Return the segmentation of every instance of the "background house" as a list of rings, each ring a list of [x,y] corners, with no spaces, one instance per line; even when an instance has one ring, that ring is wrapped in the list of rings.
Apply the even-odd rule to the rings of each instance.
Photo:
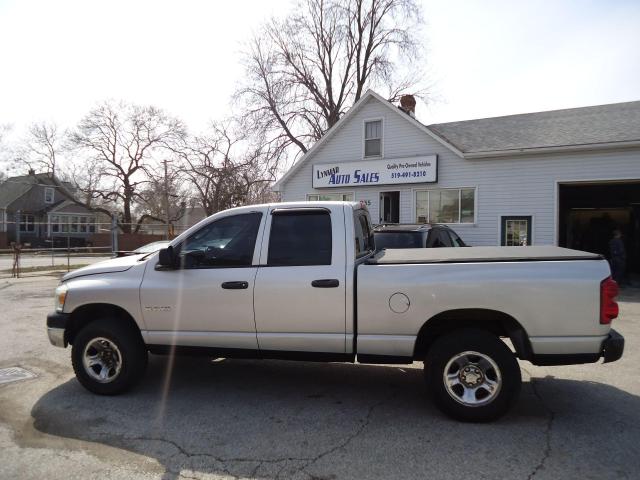
[[[60,182],[49,174],[43,173],[36,173],[31,170],[27,175],[11,177],[0,184],[0,248],[6,248],[13,242],[18,241],[23,244],[29,244],[34,247],[68,246],[85,246],[89,237],[96,231],[96,213],[78,203],[73,196],[73,186],[67,182]]]
[[[374,223],[439,223],[451,225],[470,245],[557,245],[608,254],[608,242],[615,227],[622,230],[626,240],[630,269],[640,272],[640,101],[423,126],[414,115],[415,102],[405,98],[405,106],[398,107],[369,90],[274,186],[284,201],[317,200],[355,200],[367,203]]]

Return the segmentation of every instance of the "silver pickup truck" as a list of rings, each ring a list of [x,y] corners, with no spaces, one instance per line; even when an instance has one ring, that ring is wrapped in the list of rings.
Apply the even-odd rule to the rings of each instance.
[[[139,381],[145,370],[148,354],[196,354],[232,358],[272,358],[293,360],[401,364],[423,361],[428,388],[439,408],[454,418],[471,421],[491,421],[506,412],[519,393],[521,376],[517,358],[542,366],[615,361],[622,356],[624,339],[609,326],[618,313],[616,283],[611,279],[608,263],[598,255],[554,247],[486,247],[386,250],[376,253],[368,210],[362,204],[345,202],[304,202],[249,206],[224,211],[207,218],[172,241],[169,247],[154,253],[117,258],[85,267],[65,275],[56,291],[56,311],[46,318],[50,343],[62,347],[72,344],[72,364],[79,382],[92,392],[109,395],[120,393]]]

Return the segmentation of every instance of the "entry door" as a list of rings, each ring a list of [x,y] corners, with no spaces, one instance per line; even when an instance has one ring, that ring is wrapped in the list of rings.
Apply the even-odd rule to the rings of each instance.
[[[261,351],[304,351],[311,352],[344,353],[346,345],[346,315],[344,211],[342,206],[334,205],[323,208],[300,208],[294,209],[274,208],[269,216],[262,247],[261,264],[257,274],[254,298],[255,314],[258,342]]]
[[[156,262],[152,259],[146,270],[140,290],[140,299],[146,328],[145,339],[148,344],[194,346],[257,350],[257,343],[253,307],[253,291],[259,255],[255,251],[256,240],[266,212],[266,207],[261,211],[225,216],[209,223],[191,235],[183,242],[175,247],[180,260],[180,268],[167,270],[153,268]]]
[[[532,232],[532,216],[507,216],[502,217],[501,226],[501,246],[527,246],[532,244],[531,232]]]
[[[399,191],[393,192],[380,192],[380,223],[399,223]]]

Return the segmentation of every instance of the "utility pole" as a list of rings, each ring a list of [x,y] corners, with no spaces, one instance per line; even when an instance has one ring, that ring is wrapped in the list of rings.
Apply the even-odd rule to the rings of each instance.
[[[15,217],[15,232],[16,244],[20,246],[20,232],[21,214],[21,210],[17,210]]]
[[[168,161],[163,159],[164,169],[164,204],[166,227],[166,239],[169,240],[170,230],[170,214],[169,209],[168,172]]]
[[[118,243],[118,229],[117,214],[113,212],[111,219],[111,235],[112,253],[115,255],[119,248]]]

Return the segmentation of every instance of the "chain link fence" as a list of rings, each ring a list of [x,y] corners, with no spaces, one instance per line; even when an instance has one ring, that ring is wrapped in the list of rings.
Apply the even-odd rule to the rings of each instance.
[[[187,229],[190,225],[156,223],[130,224],[121,224],[114,222],[84,222],[81,215],[69,215],[64,222],[37,222],[28,216],[22,215],[19,221],[7,221],[0,223],[0,279],[50,275],[57,276],[68,271],[111,258],[129,254],[142,247],[152,251],[161,248],[165,242],[172,239]]]

